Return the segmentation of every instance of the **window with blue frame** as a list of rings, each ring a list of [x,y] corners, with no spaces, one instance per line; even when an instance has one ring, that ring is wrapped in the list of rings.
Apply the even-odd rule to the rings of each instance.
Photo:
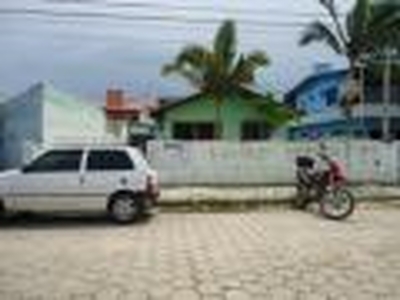
[[[324,96],[326,100],[326,104],[328,107],[337,105],[338,99],[338,88],[336,87],[332,87],[327,89],[324,91]]]
[[[307,102],[308,102],[306,97],[301,97],[298,99],[297,108],[299,110],[300,110],[304,111],[308,113],[308,107]]]
[[[345,133],[343,129],[336,129],[332,131],[331,136],[334,137],[341,137],[345,135]]]
[[[320,112],[322,109],[323,111],[323,103],[321,102],[321,98],[318,92],[308,93],[307,97],[304,102],[305,102],[305,108],[306,112],[312,114]]]

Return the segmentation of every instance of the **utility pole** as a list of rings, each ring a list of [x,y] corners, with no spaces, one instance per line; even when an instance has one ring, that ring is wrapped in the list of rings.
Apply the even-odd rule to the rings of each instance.
[[[383,140],[387,142],[390,141],[391,136],[390,127],[390,118],[389,114],[391,99],[391,70],[391,59],[392,55],[391,51],[387,50],[385,52],[384,74],[383,77],[383,105],[382,128],[382,136]]]
[[[359,92],[358,90],[359,96],[359,124],[361,128],[360,128],[362,132],[362,136],[363,138],[367,138],[366,124],[366,118],[365,95],[365,72],[367,57],[363,57],[357,62],[357,66],[359,75]]]

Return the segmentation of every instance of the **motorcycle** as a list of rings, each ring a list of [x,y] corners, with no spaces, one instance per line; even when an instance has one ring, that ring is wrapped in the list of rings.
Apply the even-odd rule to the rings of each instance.
[[[308,156],[303,156],[297,157],[296,162],[297,196],[292,204],[295,208],[305,210],[310,203],[314,202],[318,203],[320,214],[329,219],[336,220],[341,220],[350,216],[353,212],[355,208],[355,199],[352,193],[346,187],[346,177],[341,167],[338,162],[330,158],[326,154],[319,157],[327,164],[327,169],[323,171],[317,171],[314,169],[315,163],[315,159]]]

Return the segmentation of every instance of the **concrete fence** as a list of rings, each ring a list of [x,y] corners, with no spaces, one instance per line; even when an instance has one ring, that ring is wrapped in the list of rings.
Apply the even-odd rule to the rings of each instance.
[[[295,179],[295,159],[298,155],[315,154],[319,148],[319,143],[297,143],[278,141],[249,143],[229,142],[188,142],[166,141],[154,141],[149,144],[148,151],[148,157],[153,167],[158,170],[162,185],[190,186],[195,185],[276,185],[293,184]],[[399,159],[400,143],[392,143],[388,144],[368,141],[333,141],[325,143],[329,153],[342,162],[351,181],[361,183],[373,183],[396,184],[399,180]]]
[[[205,142],[151,141],[148,146],[147,156],[152,166],[159,172],[161,183],[165,186],[224,185],[228,186],[265,185],[287,185],[295,183],[295,158],[300,155],[311,155],[317,153],[320,143],[274,141],[268,142],[245,142],[247,143],[225,141]],[[325,143],[329,153],[340,160],[344,166],[351,181],[357,183],[372,183],[395,184],[400,183],[400,142],[386,143],[367,141],[333,141]],[[27,141],[24,145],[23,157],[25,162],[29,160],[45,146]]]

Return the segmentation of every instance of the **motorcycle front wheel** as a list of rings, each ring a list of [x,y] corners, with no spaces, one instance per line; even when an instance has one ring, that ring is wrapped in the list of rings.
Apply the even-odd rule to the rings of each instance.
[[[353,212],[355,208],[355,199],[352,193],[348,189],[341,187],[328,191],[324,194],[320,200],[320,211],[323,216],[329,219],[336,220],[342,220],[350,216]]]

